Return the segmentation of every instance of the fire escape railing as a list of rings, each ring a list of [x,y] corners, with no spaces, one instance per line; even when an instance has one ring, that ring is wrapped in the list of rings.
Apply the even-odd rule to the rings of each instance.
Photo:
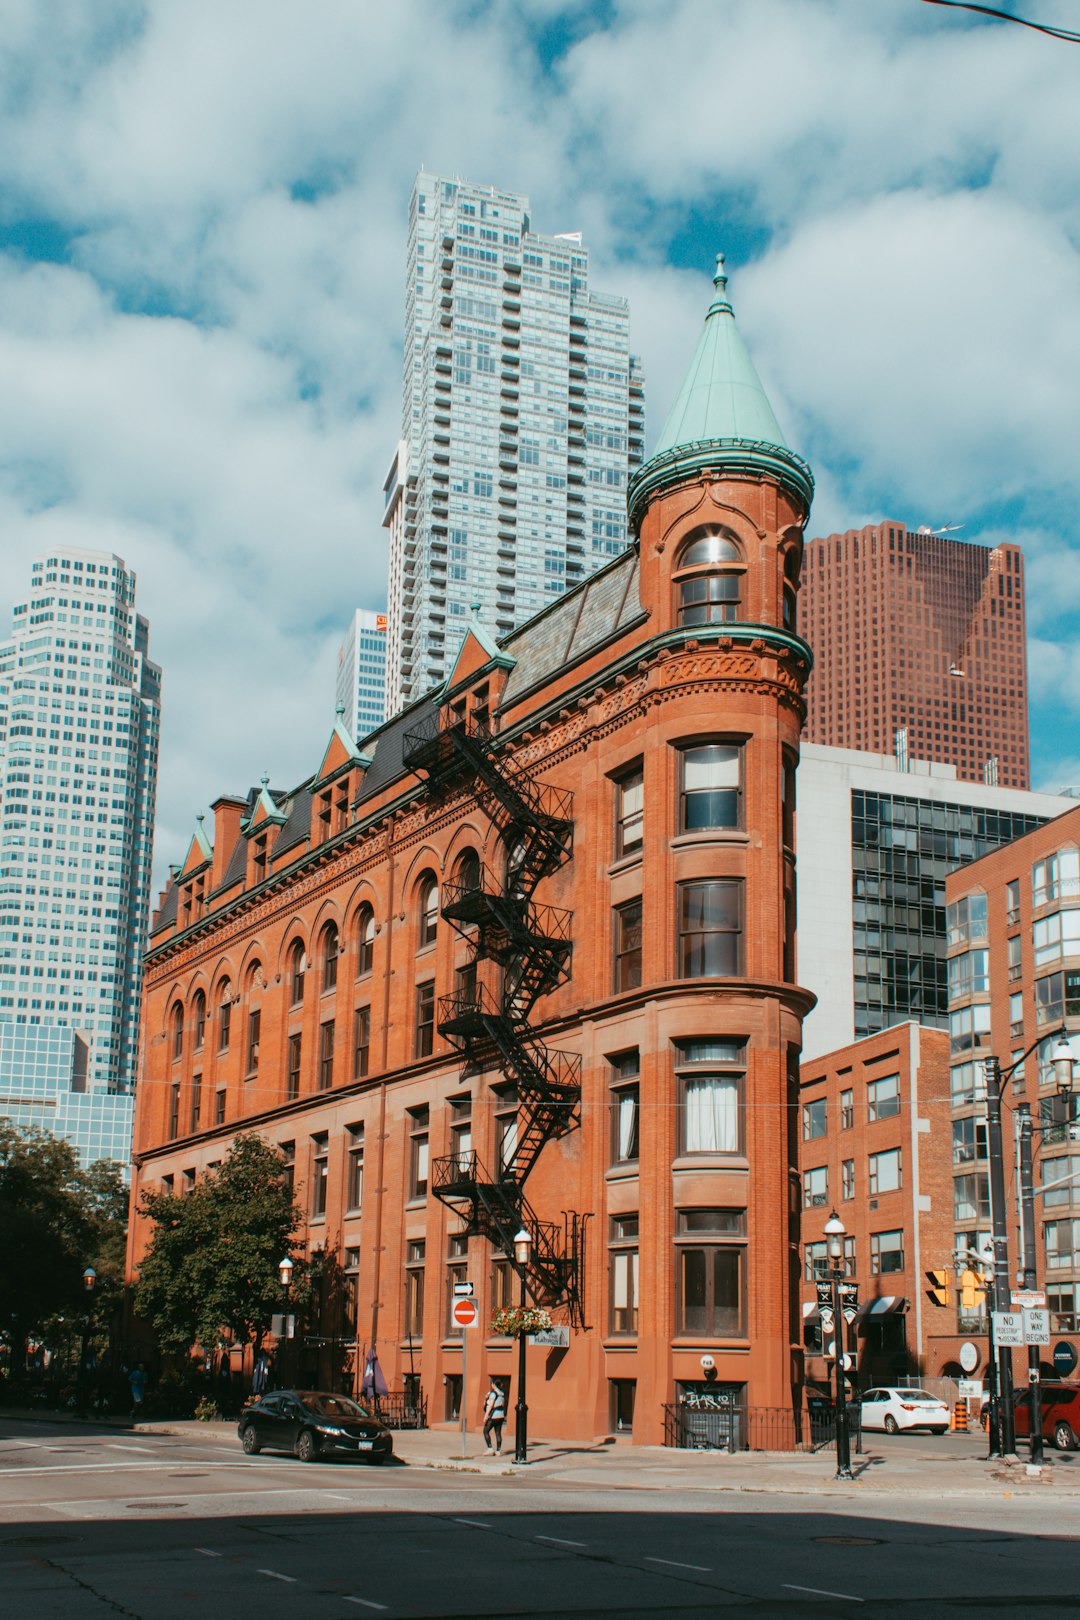
[[[469,943],[472,955],[458,991],[439,999],[439,1032],[458,1047],[473,1072],[497,1066],[515,1089],[519,1113],[512,1149],[492,1174],[472,1151],[433,1162],[432,1192],[460,1216],[468,1233],[485,1236],[522,1273],[514,1254],[514,1238],[523,1225],[533,1240],[526,1273],[531,1296],[537,1304],[566,1307],[573,1322],[583,1323],[584,1216],[565,1211],[562,1226],[539,1219],[525,1196],[525,1183],[547,1143],[568,1133],[580,1124],[580,1056],[550,1048],[528,1024],[537,1000],[561,986],[569,976],[572,941],[570,912],[534,901],[536,886],[571,857],[573,794],[538,782],[506,759],[488,727],[448,716],[444,709],[405,735],[405,764],[428,779],[432,791],[442,793],[466,784],[501,835],[507,861],[502,878],[479,862],[442,886],[441,913]],[[481,977],[484,963],[499,985],[497,992]]]

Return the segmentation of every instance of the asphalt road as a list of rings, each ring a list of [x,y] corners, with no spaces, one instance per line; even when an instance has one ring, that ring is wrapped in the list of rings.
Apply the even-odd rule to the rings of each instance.
[[[880,1617],[1037,1616],[1042,1620],[1080,1617],[1080,1499],[875,1500],[872,1514],[857,1500],[818,1509],[813,1498],[767,1494],[734,1497],[685,1488],[674,1478],[661,1490],[593,1489],[523,1476],[485,1478],[402,1466],[377,1469],[349,1463],[301,1464],[285,1456],[246,1458],[214,1441],[26,1425],[0,1425],[0,1612],[6,1620],[186,1620],[202,1611],[269,1620],[334,1620],[363,1614],[396,1617],[645,1616],[829,1617],[850,1612]]]

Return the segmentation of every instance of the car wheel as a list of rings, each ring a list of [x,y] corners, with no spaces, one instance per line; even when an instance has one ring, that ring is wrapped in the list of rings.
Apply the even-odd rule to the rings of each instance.
[[[381,1466],[388,1460],[385,1455],[370,1455],[367,1460],[370,1466]]]
[[[891,1435],[897,1433],[899,1427],[896,1420],[891,1414],[888,1413],[884,1416],[883,1425],[885,1432]]]
[[[253,1424],[248,1424],[244,1429],[242,1435],[242,1449],[246,1455],[255,1455],[261,1452],[262,1446]]]
[[[1054,1445],[1060,1451],[1067,1451],[1076,1449],[1078,1443],[1077,1438],[1071,1427],[1067,1422],[1061,1421],[1056,1424],[1054,1430]]]
[[[305,1430],[300,1434],[296,1447],[296,1454],[299,1460],[304,1463],[309,1463],[317,1459],[318,1447],[314,1435],[309,1430]]]
[[[943,1435],[949,1432],[947,1426],[937,1426],[930,1431],[939,1436]]]

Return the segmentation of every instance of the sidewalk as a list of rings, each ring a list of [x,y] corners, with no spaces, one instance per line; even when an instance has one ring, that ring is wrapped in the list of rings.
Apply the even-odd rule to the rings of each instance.
[[[406,1465],[479,1475],[545,1479],[594,1488],[661,1490],[673,1488],[721,1492],[859,1496],[928,1495],[949,1497],[1046,1493],[1080,1497],[1080,1454],[1046,1453],[1048,1461],[1040,1473],[1030,1473],[1025,1460],[1009,1465],[934,1451],[889,1451],[887,1436],[881,1442],[865,1437],[866,1453],[852,1458],[853,1481],[835,1480],[835,1455],[830,1449],[812,1453],[728,1453],[687,1451],[600,1441],[595,1443],[541,1439],[530,1441],[528,1466],[513,1464],[512,1442],[500,1458],[487,1454],[479,1433],[468,1435],[463,1456],[460,1431],[394,1431],[395,1456]],[[235,1423],[141,1423],[137,1429],[236,1443]]]

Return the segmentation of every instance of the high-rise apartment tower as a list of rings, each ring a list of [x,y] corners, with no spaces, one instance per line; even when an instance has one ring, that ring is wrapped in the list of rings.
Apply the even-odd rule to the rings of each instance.
[[[419,173],[409,211],[402,441],[387,481],[384,522],[390,531],[390,712],[444,678],[455,656],[475,601],[482,621],[505,634],[610,559],[627,543],[626,486],[643,455],[644,387],[640,362],[628,352],[628,302],[590,290],[588,256],[579,235],[538,235],[531,229],[527,197]]]
[[[807,741],[874,752],[954,764],[960,779],[1017,788],[1030,785],[1023,554],[1014,544],[991,548],[887,521],[855,531],[814,539],[807,544],[799,607],[800,629],[815,651],[815,668],[808,690]]]
[[[72,1026],[87,1045],[87,1089],[127,1091],[135,1080],[143,954],[146,945],[160,713],[160,670],[148,658],[148,623],[135,612],[135,576],[116,555],[87,550],[59,549],[33,563],[28,600],[14,606],[12,635],[0,647],[0,1019],[20,1024]]]

